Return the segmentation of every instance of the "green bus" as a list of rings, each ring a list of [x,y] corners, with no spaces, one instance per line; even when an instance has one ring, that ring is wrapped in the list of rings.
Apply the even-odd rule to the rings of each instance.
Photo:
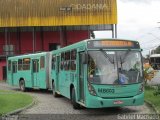
[[[41,53],[29,54],[17,56],[11,57],[8,58],[7,67],[7,81],[9,85],[21,87],[19,88],[23,91],[27,90],[25,89],[27,88],[44,89],[52,89],[50,88],[51,70],[51,53],[47,52],[43,52]]]
[[[126,40],[120,39],[88,39],[57,50],[52,51],[52,61],[51,76],[52,84],[50,84],[53,91],[53,95],[56,97],[60,95],[64,96],[70,99],[73,105],[73,108],[77,109],[81,106],[88,108],[96,108],[130,106],[136,106],[144,104],[144,88],[143,81],[144,83],[143,74],[142,57],[141,53],[142,49],[137,41]]]

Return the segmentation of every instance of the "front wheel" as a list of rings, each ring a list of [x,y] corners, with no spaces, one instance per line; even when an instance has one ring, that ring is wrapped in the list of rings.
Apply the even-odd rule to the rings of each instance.
[[[26,91],[25,84],[24,80],[20,80],[19,85],[21,91],[25,92]]]
[[[72,89],[71,100],[72,104],[74,109],[80,109],[80,105],[76,102],[76,98],[75,89],[74,88]]]

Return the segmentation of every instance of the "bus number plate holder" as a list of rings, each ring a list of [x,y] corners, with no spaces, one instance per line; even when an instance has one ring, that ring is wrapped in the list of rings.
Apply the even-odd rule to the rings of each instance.
[[[113,102],[115,103],[113,104],[117,104],[115,105],[119,104],[123,104],[123,101],[119,100],[117,100]]]

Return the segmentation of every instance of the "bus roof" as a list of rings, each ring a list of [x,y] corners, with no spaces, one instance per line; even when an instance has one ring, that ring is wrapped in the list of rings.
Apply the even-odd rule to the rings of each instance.
[[[96,41],[101,40],[109,40],[107,41],[111,40],[109,41],[114,40],[112,41],[116,40],[127,41],[136,42],[140,43],[138,41],[125,39],[115,38],[99,38],[97,39],[86,39],[76,43],[70,45],[62,48],[60,48],[61,51],[64,51],[70,49],[74,49],[81,46],[82,45],[83,46],[87,46],[87,42],[91,41],[95,41],[98,40]],[[59,51],[59,49],[57,50],[53,50],[52,52],[54,52]]]
[[[14,56],[9,57],[8,59],[19,58],[29,57],[43,55],[49,53],[47,52],[38,52],[40,53],[36,53],[26,54]]]

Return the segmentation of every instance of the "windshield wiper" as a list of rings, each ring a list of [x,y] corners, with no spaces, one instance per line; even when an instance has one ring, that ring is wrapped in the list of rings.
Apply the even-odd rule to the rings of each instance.
[[[120,59],[121,69],[123,69],[122,65],[124,62],[121,57],[120,55]]]
[[[126,58],[131,51],[130,50],[126,52],[124,56],[124,58],[121,58],[120,56],[120,61],[122,65],[124,63]]]
[[[110,62],[110,63],[114,64],[114,59],[111,58],[104,50],[100,49],[100,50],[103,54]]]

